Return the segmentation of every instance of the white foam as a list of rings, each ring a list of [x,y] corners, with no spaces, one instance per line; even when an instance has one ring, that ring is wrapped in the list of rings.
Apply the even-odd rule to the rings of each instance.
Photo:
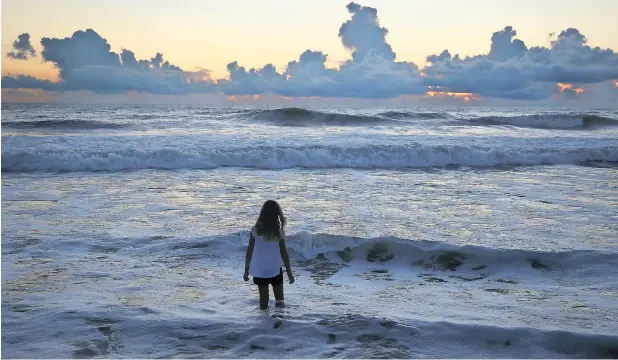
[[[306,168],[374,168],[397,169],[447,166],[451,165],[489,167],[504,165],[575,164],[594,161],[605,162],[618,162],[618,146],[613,145],[582,147],[565,147],[507,148],[466,145],[433,145],[411,144],[407,145],[368,145],[348,146],[320,145],[296,147],[292,146],[259,146],[244,148],[184,149],[175,147],[145,148],[110,148],[102,150],[77,149],[73,148],[27,149],[16,150],[2,148],[2,170],[9,172],[36,171],[44,170],[55,171],[113,171],[137,169],[210,169],[224,167],[243,167],[269,169]]]
[[[470,245],[459,246],[441,242],[421,241],[391,237],[382,237],[365,239],[323,234],[312,234],[305,231],[300,233],[288,235],[288,246],[304,259],[312,259],[326,255],[330,258],[340,262],[355,259],[367,259],[374,252],[377,263],[382,258],[391,258],[404,261],[410,264],[417,262],[417,266],[429,265],[441,256],[459,261],[463,264],[462,268],[473,268],[479,266],[484,266],[484,272],[489,271],[493,267],[535,268],[540,270],[554,268],[562,271],[577,270],[581,268],[599,266],[605,270],[618,265],[618,256],[613,253],[600,252],[588,250],[575,250],[559,252],[550,252],[509,249],[499,249]]]
[[[426,281],[411,265],[399,266],[396,261],[371,263],[359,258],[332,274],[327,261],[317,261],[306,265],[297,260],[293,262],[298,281],[292,285],[285,283],[286,307],[259,311],[257,288],[241,280],[243,250],[235,246],[238,234],[192,241],[133,239],[100,241],[121,248],[115,252],[86,248],[63,254],[59,261],[20,266],[16,259],[31,258],[41,244],[24,253],[3,255],[3,271],[13,275],[3,285],[5,339],[3,357],[43,356],[68,358],[73,356],[132,357],[281,357],[281,353],[293,357],[339,357],[352,358],[399,357],[574,357],[595,358],[612,356],[616,350],[615,322],[597,316],[606,313],[611,304],[594,304],[595,297],[582,294],[570,299],[564,281],[571,273],[554,269],[558,277],[539,270],[536,277],[520,277],[521,284],[496,283],[497,275],[476,281],[464,281],[452,277],[463,272],[435,271],[433,276],[443,278],[445,282]],[[304,233],[291,236],[291,243],[310,242],[323,247],[335,238]],[[444,244],[426,244],[428,250],[443,249]],[[571,307],[583,302],[595,311]],[[396,257],[406,257],[401,248],[396,248]],[[551,294],[557,286],[564,290],[559,294]],[[599,281],[599,277],[588,277],[587,282]],[[566,307],[575,315],[563,315]],[[423,245],[413,242],[412,249]],[[501,251],[486,249],[480,253]]]

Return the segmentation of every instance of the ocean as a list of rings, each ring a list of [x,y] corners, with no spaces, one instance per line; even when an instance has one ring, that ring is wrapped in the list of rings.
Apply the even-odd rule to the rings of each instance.
[[[315,108],[22,104],[2,104],[2,358],[414,358],[618,358],[618,110],[594,109],[498,108]],[[259,310],[257,287],[242,279],[248,236],[264,200],[277,199],[288,219],[286,233],[297,283],[285,284],[286,308]]]

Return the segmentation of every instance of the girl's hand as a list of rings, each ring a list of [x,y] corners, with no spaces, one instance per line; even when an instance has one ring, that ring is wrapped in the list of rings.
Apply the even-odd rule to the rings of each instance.
[[[247,271],[246,270],[243,276],[244,281],[248,281],[249,279],[249,272]]]
[[[289,281],[289,284],[293,284],[295,281],[294,275],[293,275],[291,271],[288,271],[287,273]]]

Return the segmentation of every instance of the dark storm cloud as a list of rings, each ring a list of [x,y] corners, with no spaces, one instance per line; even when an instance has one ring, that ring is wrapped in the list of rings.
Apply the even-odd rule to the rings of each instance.
[[[33,57],[36,56],[36,52],[32,45],[30,41],[30,36],[27,32],[18,36],[18,39],[14,41],[12,45],[14,50],[6,54],[10,58],[20,60],[27,60],[29,55]]]
[[[59,69],[61,81],[56,83],[25,76],[4,76],[2,86],[6,88],[35,88],[60,91],[77,90],[89,90],[99,93],[119,93],[137,91],[158,94],[177,94],[219,92],[229,95],[273,94],[292,97],[328,97],[389,98],[404,95],[423,94],[427,91],[473,93],[486,97],[521,100],[535,100],[546,99],[560,92],[574,99],[581,95],[580,87],[588,86],[615,92],[614,80],[618,79],[618,54],[612,50],[589,46],[587,38],[576,29],[567,29],[558,34],[548,47],[528,47],[523,41],[516,38],[517,31],[509,26],[491,35],[489,53],[464,58],[445,50],[439,54],[428,56],[426,67],[419,69],[414,63],[398,61],[395,53],[387,40],[388,30],[380,24],[377,9],[351,2],[346,6],[351,17],[340,26],[338,34],[343,46],[351,52],[351,58],[335,68],[326,68],[328,55],[320,51],[308,50],[279,70],[271,63],[259,68],[246,68],[236,60],[227,65],[229,78],[212,81],[207,71],[188,72],[166,61],[161,52],[148,59],[137,59],[132,50],[124,49],[118,54],[112,51],[108,41],[92,30],[77,31],[69,39],[45,38],[41,40],[43,61],[51,62]],[[25,54],[35,55],[27,36],[13,44]],[[557,87],[557,83],[573,84],[569,87]],[[592,86],[599,84],[610,84],[606,86]]]

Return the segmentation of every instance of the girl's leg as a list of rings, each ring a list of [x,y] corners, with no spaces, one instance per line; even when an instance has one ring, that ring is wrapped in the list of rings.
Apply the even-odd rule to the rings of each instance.
[[[276,301],[282,301],[284,300],[284,296],[283,283],[277,285],[273,285],[273,291]]]
[[[264,309],[268,308],[269,296],[269,290],[268,285],[259,285],[258,287],[260,299],[260,309]]]

